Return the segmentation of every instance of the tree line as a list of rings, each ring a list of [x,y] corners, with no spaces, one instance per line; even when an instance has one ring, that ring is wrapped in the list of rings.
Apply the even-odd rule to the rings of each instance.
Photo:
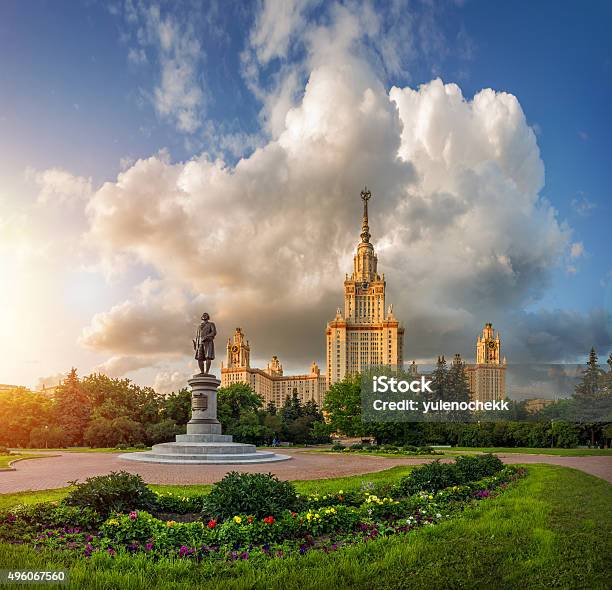
[[[166,396],[160,394],[150,387],[142,387],[126,379],[113,378],[97,373],[80,378],[73,368],[52,396],[22,388],[0,392],[0,407],[3,411],[0,426],[0,446],[15,447],[50,448],[76,446],[107,447],[125,446],[143,446],[172,441],[177,434],[184,433],[191,414],[191,392],[185,388]],[[278,410],[272,403],[264,408],[261,398],[246,384],[239,383],[218,389],[218,416],[225,434],[232,434],[237,441],[258,444],[270,444],[274,439],[300,443],[329,441],[329,429],[325,424],[320,410],[314,402],[301,403],[295,390]]]
[[[510,411],[504,418],[491,422],[460,423],[456,422],[402,422],[370,423],[362,421],[361,375],[352,375],[331,386],[326,396],[323,408],[329,425],[335,433],[353,437],[374,438],[377,443],[420,446],[434,444],[459,446],[550,447],[573,447],[584,444],[594,447],[609,446],[612,438],[612,353],[607,359],[608,370],[600,367],[596,351],[592,349],[580,379],[571,398],[561,399],[534,413],[528,413],[525,402],[509,401]],[[449,368],[441,356],[431,376],[432,399],[461,402],[469,399],[469,385],[462,363],[452,363]]]

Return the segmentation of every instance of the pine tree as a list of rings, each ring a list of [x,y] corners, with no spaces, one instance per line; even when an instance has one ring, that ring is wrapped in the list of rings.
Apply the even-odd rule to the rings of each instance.
[[[436,367],[432,373],[432,384],[431,388],[433,392],[432,396],[433,400],[446,400],[448,392],[448,370],[446,361],[444,356],[438,357]]]
[[[54,402],[54,413],[56,425],[60,426],[63,430],[65,434],[65,445],[72,446],[83,444],[83,437],[91,416],[91,403],[78,377],[76,369],[72,368],[70,372],[57,391]]]
[[[452,364],[448,372],[447,379],[447,395],[446,399],[450,401],[465,402],[470,400],[469,382],[465,370],[465,365],[463,362],[455,361]]]
[[[269,401],[267,405],[265,410],[268,415],[275,416],[277,413],[277,408],[273,401]]]
[[[303,414],[303,408],[300,401],[297,390],[298,389],[294,388],[291,397],[287,397],[285,401],[281,410],[282,420],[286,424],[301,417]]]
[[[600,386],[602,383],[602,377],[604,373],[599,366],[597,353],[593,347],[589,354],[589,358],[586,364],[586,368],[582,371],[582,381],[576,386],[575,391],[576,395],[580,397],[594,397],[598,394]]]

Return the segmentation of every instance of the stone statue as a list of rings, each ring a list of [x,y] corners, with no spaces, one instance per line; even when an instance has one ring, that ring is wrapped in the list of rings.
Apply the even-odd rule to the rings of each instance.
[[[197,328],[196,337],[193,342],[195,353],[195,359],[197,359],[201,374],[209,374],[211,362],[215,357],[214,348],[214,339],[217,333],[215,324],[209,321],[210,317],[208,313],[204,313],[201,317],[202,321]]]

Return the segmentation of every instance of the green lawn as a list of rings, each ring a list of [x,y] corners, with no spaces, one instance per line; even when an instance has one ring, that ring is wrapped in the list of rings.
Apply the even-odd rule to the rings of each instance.
[[[550,448],[536,448],[518,447],[514,448],[500,447],[444,447],[435,449],[445,452],[467,451],[491,453],[511,453],[538,454],[562,456],[593,456],[597,455],[612,456],[612,449],[572,449]]]
[[[323,494],[340,489],[348,490],[359,489],[363,482],[392,482],[407,474],[414,467],[410,466],[391,468],[383,471],[354,476],[293,482],[301,495],[316,492]],[[0,510],[6,509],[18,504],[29,504],[60,500],[68,494],[72,487],[36,491],[29,491],[6,494],[0,494]],[[190,496],[209,491],[211,486],[206,484],[202,485],[176,485],[152,484],[151,488],[158,492],[171,492],[178,495]]]
[[[108,448],[73,447],[67,448],[38,448],[14,449],[14,452],[30,452],[53,451],[71,452],[80,453],[114,453],[137,452],[141,452],[146,450],[150,450],[150,447],[142,448],[130,448],[126,449]]]
[[[313,552],[301,557],[271,560],[255,567],[247,561],[216,565],[166,559],[155,562],[139,557],[110,558],[100,554],[90,561],[78,560],[71,564],[72,588],[103,589],[110,588],[188,590],[194,588],[237,589],[356,589],[373,590],[423,588],[576,588],[609,589],[609,556],[612,550],[612,516],[609,508],[612,501],[612,487],[605,481],[572,469],[547,465],[529,465],[528,475],[499,497],[478,503],[461,518],[399,536],[347,548],[334,553]],[[23,568],[48,569],[63,567],[62,556],[37,552],[26,547],[1,544],[0,549],[0,568]],[[325,482],[299,482],[302,493],[312,486],[358,485],[360,478],[354,477]],[[396,478],[402,471],[397,469],[362,477]]]
[[[44,455],[31,453],[13,453],[9,455],[0,455],[0,471],[3,470],[11,469],[10,465],[11,463],[19,460],[32,459],[44,457],[48,457],[48,455]]]

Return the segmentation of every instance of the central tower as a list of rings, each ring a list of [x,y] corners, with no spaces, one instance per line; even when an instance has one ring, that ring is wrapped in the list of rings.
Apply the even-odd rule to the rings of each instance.
[[[344,287],[344,314],[338,307],[335,319],[328,323],[326,331],[327,347],[327,366],[328,386],[341,380],[347,375],[361,372],[369,367],[383,365],[395,368],[401,367],[403,363],[403,340],[404,330],[393,315],[392,306],[385,310],[385,279],[378,274],[378,259],[370,239],[368,204],[371,198],[371,192],[365,187],[360,196],[363,202],[363,213],[361,239],[354,257],[353,274],[345,276]]]

